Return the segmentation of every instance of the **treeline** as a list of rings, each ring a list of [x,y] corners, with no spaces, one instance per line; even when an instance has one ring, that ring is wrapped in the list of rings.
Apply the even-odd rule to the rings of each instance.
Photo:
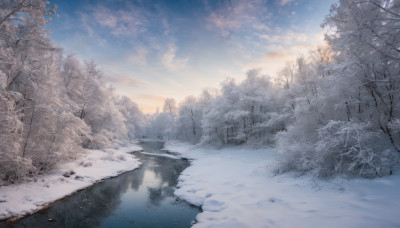
[[[307,57],[299,57],[296,61],[289,63],[280,71],[278,79],[273,81],[256,70],[247,73],[247,77],[243,82],[237,83],[232,79],[225,80],[218,91],[205,90],[199,97],[188,97],[177,107],[169,99],[165,104],[163,112],[155,115],[147,127],[147,136],[221,146],[235,144],[264,145],[275,144],[278,151],[278,160],[277,173],[292,170],[312,173],[317,176],[327,176],[341,174],[370,177],[391,174],[393,166],[399,162],[400,138],[400,2],[389,0],[370,0],[364,1],[340,0],[338,4],[333,5],[322,26],[327,30],[326,36],[327,46],[311,51]]]
[[[93,148],[100,149],[115,146],[134,138],[136,133],[141,134],[144,116],[139,110],[136,104],[126,97],[118,97],[113,92],[101,79],[102,74],[91,60],[82,64],[73,55],[65,56],[61,49],[57,48],[49,37],[48,32],[43,28],[55,13],[53,8],[46,8],[47,1],[41,0],[0,0],[0,185],[6,183],[28,178],[47,171],[60,161],[74,158],[86,148]]]

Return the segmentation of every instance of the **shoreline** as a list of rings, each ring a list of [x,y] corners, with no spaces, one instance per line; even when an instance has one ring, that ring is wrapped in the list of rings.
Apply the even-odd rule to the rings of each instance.
[[[132,154],[143,150],[137,143],[115,149],[108,149],[103,151],[97,150],[87,150],[87,153],[83,154],[75,160],[60,164],[53,170],[47,174],[37,177],[37,181],[33,182],[26,182],[0,187],[0,222],[10,223],[44,210],[56,203],[106,180],[117,177],[125,173],[136,170],[141,164],[137,158]],[[75,172],[67,177],[64,174],[71,171]]]
[[[110,179],[116,178],[126,173],[134,171],[140,168],[140,166],[132,170],[128,170],[124,172],[117,174],[119,175],[107,177],[103,179],[99,180],[88,186],[81,189],[77,189],[77,190],[69,194],[64,196],[64,197],[48,203],[44,204],[46,205],[41,205],[44,207],[39,208],[36,210],[30,213],[21,215],[15,217],[11,217],[2,219],[0,219],[0,222],[12,223],[13,222],[26,217],[40,212],[41,211],[45,210],[50,207],[54,205],[56,203],[65,200],[70,197],[80,192],[88,189],[93,187],[95,185],[101,183]],[[140,152],[138,151],[134,151],[131,153]]]
[[[188,158],[192,162],[179,176],[177,188],[174,193],[177,197],[201,208],[202,212],[195,219],[199,222],[192,227],[263,227],[267,226],[276,227],[399,227],[398,212],[400,201],[400,197],[396,197],[400,189],[400,169],[392,175],[372,179],[362,178],[349,179],[338,176],[329,179],[317,178],[309,174],[298,175],[295,171],[277,175],[273,173],[275,162],[275,148],[250,149],[242,147],[233,147],[218,149],[179,142],[168,142],[163,149],[170,151],[177,156]]]

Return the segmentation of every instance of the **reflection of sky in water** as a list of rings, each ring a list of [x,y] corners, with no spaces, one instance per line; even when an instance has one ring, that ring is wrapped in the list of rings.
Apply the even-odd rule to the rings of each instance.
[[[186,221],[189,218],[193,219],[197,211],[190,208],[187,204],[177,201],[173,194],[174,189],[170,183],[174,181],[171,177],[176,175],[169,175],[164,168],[173,169],[176,162],[176,160],[171,159],[162,166],[158,165],[157,160],[162,160],[165,158],[155,157],[151,157],[146,165],[144,163],[143,182],[137,189],[133,188],[129,188],[121,197],[121,203],[111,216],[110,216],[103,222],[102,227],[111,227],[117,223],[123,226],[136,225],[152,227],[167,227],[163,222],[160,225],[160,221],[169,222],[174,228],[181,224],[181,218],[185,218]],[[190,222],[186,223],[184,227],[189,226]]]
[[[173,193],[176,185],[177,179],[181,171],[189,165],[187,161],[171,159],[163,157],[150,156],[137,153],[136,155],[143,163],[139,169],[108,180],[76,194],[63,201],[57,203],[45,211],[33,215],[20,220],[15,223],[13,227],[189,227],[196,215],[200,212],[199,208],[191,206],[185,202],[178,200]],[[162,143],[148,143],[150,145],[143,145],[145,151],[161,153]],[[48,222],[49,218],[54,219],[56,222]],[[0,223],[0,227],[6,226],[4,223]]]
[[[144,173],[144,179],[148,180],[148,185],[157,186],[161,183],[160,177],[156,175],[157,174],[152,171],[146,170]]]

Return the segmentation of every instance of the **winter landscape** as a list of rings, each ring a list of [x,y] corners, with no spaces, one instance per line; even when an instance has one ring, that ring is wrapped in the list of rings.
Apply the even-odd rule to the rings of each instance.
[[[88,0],[0,0],[0,227],[400,227],[400,3],[396,0],[198,0],[194,1]]]

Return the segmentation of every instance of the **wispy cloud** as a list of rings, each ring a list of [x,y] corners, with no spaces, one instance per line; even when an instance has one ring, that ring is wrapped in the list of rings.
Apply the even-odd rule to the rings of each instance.
[[[189,58],[181,58],[177,57],[177,49],[175,45],[174,44],[170,44],[169,47],[163,55],[162,54],[161,60],[164,66],[171,71],[175,71],[182,68],[186,67],[189,60]]]
[[[260,37],[267,41],[264,47],[266,53],[259,58],[252,61],[248,62],[242,66],[242,70],[245,71],[255,68],[262,68],[266,72],[273,76],[283,67],[285,63],[289,61],[294,61],[298,57],[302,55],[306,54],[311,50],[324,43],[323,36],[323,32],[306,34],[302,32],[287,31],[283,31],[279,28],[275,30],[274,35],[264,35]]]
[[[290,3],[296,1],[294,0],[279,0],[279,4],[282,6],[283,6]]]
[[[96,30],[91,24],[92,20],[92,18],[90,15],[83,13],[81,15],[81,20],[82,24],[81,25],[83,30],[86,31],[87,35],[91,38],[89,39],[88,39],[84,37],[86,35],[82,34],[76,35],[76,37],[75,37],[77,41],[86,43],[85,45],[90,42],[93,43],[93,42],[99,45],[103,45],[106,43],[106,39],[103,38]]]
[[[104,81],[105,81],[118,86],[132,87],[136,87],[145,85],[145,83],[143,81],[136,79],[131,76],[117,76],[113,75],[115,76],[104,76]]]
[[[100,34],[108,40],[110,39],[106,36],[110,33],[118,38],[129,39],[130,44],[132,51],[127,50],[123,50],[124,62],[139,67],[147,67],[150,60],[155,68],[162,68],[173,72],[184,68],[188,65],[189,58],[185,56],[182,57],[182,53],[178,53],[178,47],[176,46],[175,29],[171,24],[172,19],[168,17],[164,8],[158,5],[156,6],[158,14],[155,17],[154,12],[150,12],[148,8],[139,7],[125,2],[125,7],[121,8],[107,7],[106,4],[101,3],[87,10],[82,16],[83,23],[91,37]]]
[[[261,39],[265,40],[268,44],[269,45],[277,44],[278,45],[288,45],[288,46],[292,45],[296,43],[308,43],[314,40],[313,34],[308,34],[301,32],[297,32],[290,30],[282,30],[282,29],[278,27],[279,28],[275,28],[273,33],[269,33],[261,34],[258,35]]]
[[[129,36],[138,34],[146,31],[146,25],[148,21],[146,15],[145,11],[142,10],[131,5],[129,5],[124,9],[113,10],[102,5],[99,5],[93,8],[92,15],[96,22],[101,26],[105,28],[110,29],[111,33],[116,36]]]
[[[138,64],[142,66],[146,66],[147,64],[147,57],[149,53],[149,50],[146,48],[142,46],[141,46],[139,47],[138,47],[132,52],[127,55],[126,60],[130,63]]]
[[[288,56],[286,55],[285,54],[272,51],[272,52],[267,53],[263,58],[265,61],[275,60],[279,60],[284,59]]]
[[[230,1],[215,11],[211,12],[207,19],[208,22],[214,27],[219,30],[223,37],[227,37],[233,32],[240,29],[249,27],[254,28],[265,28],[265,24],[262,24],[262,20],[268,17],[267,9],[265,4],[266,0],[257,0],[253,1]]]

